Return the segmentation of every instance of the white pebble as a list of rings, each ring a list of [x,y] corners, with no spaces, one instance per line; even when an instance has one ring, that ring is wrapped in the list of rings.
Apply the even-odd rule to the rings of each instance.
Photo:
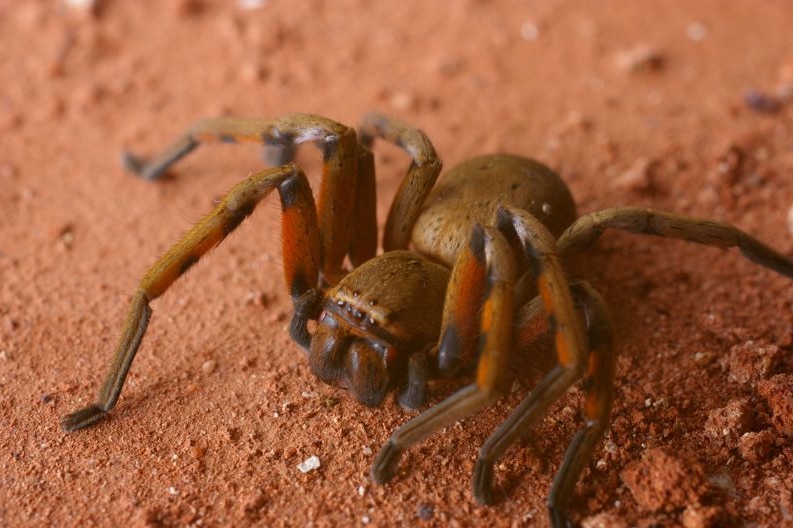
[[[93,8],[97,0],[64,0],[64,2],[68,7],[80,9],[89,10]]]
[[[392,95],[390,99],[390,103],[393,108],[397,110],[407,110],[415,106],[416,100],[414,96],[408,93],[403,92],[399,92]]]
[[[215,369],[217,365],[216,361],[211,359],[204,362],[201,367],[203,373],[207,375],[212,373]]]
[[[538,39],[539,33],[539,29],[536,24],[530,22],[526,22],[521,25],[520,31],[521,39],[529,41],[534,41]]]
[[[252,10],[260,8],[264,6],[267,0],[238,0],[238,5],[241,9],[246,10]]]
[[[297,465],[297,468],[303,473],[307,473],[314,470],[318,469],[320,466],[320,459],[316,456],[311,456],[303,462]]]
[[[708,30],[702,23],[696,22],[691,22],[685,31],[689,39],[693,41],[701,41],[707,36]]]

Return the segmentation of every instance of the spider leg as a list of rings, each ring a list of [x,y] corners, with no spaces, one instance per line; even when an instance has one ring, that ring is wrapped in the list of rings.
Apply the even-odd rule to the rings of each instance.
[[[349,248],[350,226],[356,206],[356,174],[359,148],[354,129],[323,117],[309,114],[296,114],[273,120],[229,117],[209,118],[200,120],[158,155],[147,160],[127,152],[123,154],[122,161],[127,169],[148,180],[157,179],[168,170],[170,166],[203,143],[212,142],[234,143],[239,142],[252,142],[275,146],[277,161],[285,163],[291,160],[295,145],[306,142],[315,142],[321,144],[324,158],[322,180],[318,194],[317,205],[321,238],[321,270],[328,281],[335,284],[343,275],[342,264]],[[367,221],[374,221],[373,215]]]
[[[359,129],[360,142],[367,148],[371,148],[374,138],[379,138],[392,143],[406,151],[412,158],[410,166],[393,200],[385,226],[383,240],[383,249],[387,251],[407,248],[415,224],[425,199],[431,190],[441,170],[441,163],[428,137],[421,131],[403,122],[378,113],[365,114]]]
[[[482,304],[485,293],[488,271],[486,266],[484,248],[480,245],[485,242],[479,231],[474,231],[468,248],[460,252],[450,277],[444,308],[437,358],[439,376],[446,378],[452,377],[465,365],[472,365],[476,359]]]
[[[547,230],[536,218],[520,209],[498,208],[496,222],[498,228],[510,241],[517,242],[527,259],[538,288],[554,339],[558,363],[535,388],[529,396],[483,446],[474,471],[473,490],[478,502],[492,503],[492,488],[493,464],[512,442],[541,418],[551,405],[560,399],[571,385],[585,373],[588,349],[580,319],[576,312],[571,291],[563,272],[552,235]]]
[[[460,346],[461,343],[474,342],[480,351],[476,381],[396,429],[376,457],[371,470],[373,480],[382,484],[390,479],[403,451],[442,428],[481,409],[495,400],[503,389],[503,379],[506,374],[505,362],[512,341],[513,291],[515,276],[515,264],[509,245],[496,230],[476,225],[473,230],[468,247],[462,250],[453,270],[446,297],[445,310],[459,310],[462,299],[474,303],[474,307],[463,307],[479,315],[475,325],[450,330],[455,323],[454,317],[444,317],[446,326],[441,335],[460,335],[459,339],[446,337],[440,340],[440,348]],[[469,291],[483,291],[483,296],[468,296]],[[470,277],[464,271],[479,267]],[[480,282],[474,286],[468,282]]]
[[[793,261],[751,236],[729,224],[636,207],[619,207],[582,216],[565,231],[558,241],[559,250],[564,255],[579,252],[587,248],[599,238],[606,229],[619,229],[635,233],[648,234],[671,238],[675,238],[723,248],[737,247],[751,261],[793,279]]]
[[[152,312],[149,304],[167,290],[173,283],[238,226],[273,189],[277,189],[280,195],[282,207],[283,264],[286,283],[295,302],[318,284],[320,243],[315,206],[308,181],[303,173],[293,164],[255,173],[231,189],[218,206],[191,229],[151,267],[141,280],[133,297],[119,343],[96,403],[63,417],[61,425],[67,431],[83,428],[98,420],[115,406],[121,391],[127,374],[148,325]]]
[[[554,526],[565,526],[567,521],[564,513],[579,477],[585,466],[590,460],[595,447],[608,425],[613,397],[613,380],[615,364],[615,357],[612,346],[612,322],[604,301],[596,291],[585,282],[572,284],[571,291],[576,305],[585,317],[588,339],[589,353],[585,383],[587,394],[584,411],[585,425],[574,437],[567,450],[550,492],[548,500],[549,513]],[[487,504],[493,503],[492,489],[493,466],[508,448],[536,424],[542,414],[540,398],[548,397],[544,387],[553,379],[550,374],[491,436],[482,447],[473,473],[473,492],[478,501]],[[542,306],[535,306],[528,312],[527,325],[534,318],[543,316]],[[536,305],[536,298],[528,306]]]
[[[311,344],[311,335],[308,328],[308,322],[312,320],[317,320],[322,310],[322,305],[324,301],[324,295],[319,289],[311,288],[306,291],[296,299],[293,298],[293,316],[290,325],[290,337],[300,346],[308,351]]]
[[[353,266],[357,267],[375,256],[377,248],[378,230],[376,215],[376,183],[373,153],[367,148],[359,144],[358,149],[357,172],[357,181],[355,187],[354,207],[352,220],[350,224],[350,239],[348,255]]]
[[[567,522],[565,511],[573,494],[575,486],[584,468],[591,460],[596,444],[601,438],[609,423],[614,393],[614,376],[616,365],[616,356],[613,349],[613,324],[604,299],[588,284],[584,282],[572,285],[573,294],[586,319],[590,352],[585,383],[587,395],[584,412],[585,424],[576,434],[569,445],[550,491],[547,504],[553,526],[565,526]]]
[[[427,386],[432,376],[433,370],[431,366],[431,353],[435,346],[429,346],[426,348],[415,352],[409,356],[406,384],[398,391],[398,401],[403,408],[410,409],[417,409],[425,403],[427,398]]]

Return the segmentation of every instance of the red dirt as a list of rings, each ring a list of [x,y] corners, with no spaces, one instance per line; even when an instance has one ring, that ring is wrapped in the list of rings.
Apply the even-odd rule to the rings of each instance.
[[[94,12],[84,12],[59,0],[0,3],[0,419],[0,526],[247,526],[340,525],[545,526],[545,497],[566,445],[580,421],[581,388],[575,390],[496,466],[498,505],[481,508],[470,496],[470,477],[480,444],[540,377],[537,367],[494,409],[462,421],[407,452],[392,484],[377,486],[367,477],[372,458],[392,430],[411,416],[390,399],[379,409],[367,409],[312,377],[302,353],[285,331],[292,308],[281,279],[277,205],[273,199],[225,243],[154,305],[153,321],[115,411],[99,426],[70,435],[60,430],[59,417],[93,399],[118,335],[129,296],[148,265],[227,189],[259,165],[256,147],[204,147],[178,165],[169,180],[151,185],[122,172],[117,158],[123,146],[151,153],[200,117],[224,114],[273,117],[293,112],[314,112],[354,125],[364,112],[379,108],[427,131],[448,168],[473,155],[501,151],[530,155],[554,167],[570,185],[582,213],[629,203],[728,221],[793,255],[793,105],[787,102],[793,87],[792,8],[784,1],[673,0],[668,2],[459,0],[444,3],[343,1],[271,2],[247,12],[232,2],[189,0],[100,1]],[[625,234],[610,234],[570,269],[599,288],[614,312],[619,353],[613,424],[577,489],[572,515],[585,526],[718,526],[724,525],[793,526],[793,453],[791,393],[793,334],[793,283],[745,260],[738,253]],[[673,480],[645,483],[624,472],[648,464],[648,453],[666,453],[679,469],[670,479],[702,478],[696,493],[665,494]],[[377,145],[380,219],[408,161],[393,147]],[[303,474],[296,466],[316,454],[320,468]],[[457,385],[440,384],[432,396],[436,401]],[[316,154],[306,148],[307,167],[316,166]]]

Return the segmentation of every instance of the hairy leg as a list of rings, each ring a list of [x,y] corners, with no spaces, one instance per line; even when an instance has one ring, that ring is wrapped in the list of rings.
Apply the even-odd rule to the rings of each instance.
[[[295,301],[317,284],[319,272],[319,236],[315,206],[308,182],[304,174],[292,164],[254,174],[234,187],[214,210],[191,229],[171,249],[158,259],[141,280],[133,297],[119,343],[96,402],[63,418],[61,425],[67,431],[83,428],[97,421],[115,406],[132,362],[148,325],[151,314],[150,302],[164,293],[172,284],[237,227],[273,189],[277,189],[280,194],[283,214],[282,233],[284,244],[284,270],[286,283]]]

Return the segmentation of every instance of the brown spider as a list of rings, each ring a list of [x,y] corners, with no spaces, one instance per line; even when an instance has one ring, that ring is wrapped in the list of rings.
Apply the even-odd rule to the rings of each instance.
[[[751,260],[793,279],[793,261],[734,227],[722,223],[632,207],[610,209],[576,218],[574,202],[564,182],[546,166],[520,156],[486,155],[460,164],[432,189],[442,166],[428,138],[419,130],[377,113],[365,116],[357,139],[355,130],[317,115],[295,115],[275,120],[220,118],[200,121],[160,155],[148,162],[126,153],[125,165],[146,179],[155,179],[202,142],[259,142],[276,147],[278,167],[257,172],[235,186],[216,207],[150,268],[135,292],[118,348],[96,403],[63,418],[62,427],[70,432],[92,424],[115,406],[128,371],[149,322],[151,302],[243,221],[263,198],[277,188],[282,203],[283,272],[295,306],[289,334],[307,351],[312,372],[327,383],[348,388],[361,403],[377,407],[391,388],[397,390],[400,404],[413,409],[424,404],[428,380],[454,375],[468,365],[476,364],[475,381],[395,430],[374,461],[371,477],[380,484],[390,480],[403,450],[452,423],[491,404],[503,393],[508,375],[507,361],[512,352],[529,346],[526,329],[541,317],[547,319],[559,362],[482,447],[473,473],[473,493],[480,503],[492,503],[493,463],[580,378],[586,378],[584,425],[573,438],[551,488],[547,505],[553,526],[567,525],[566,510],[578,479],[608,423],[612,403],[615,355],[612,349],[612,324],[602,298],[585,282],[568,283],[559,261],[588,247],[608,228],[687,240],[721,248],[737,247]],[[392,142],[412,156],[410,167],[393,201],[384,231],[383,253],[377,256],[374,164],[370,148],[375,137]],[[306,176],[290,161],[296,144],[315,141],[324,152],[323,175],[316,208]],[[354,268],[348,273],[343,266],[346,257]],[[312,333],[308,321],[317,321]]]

